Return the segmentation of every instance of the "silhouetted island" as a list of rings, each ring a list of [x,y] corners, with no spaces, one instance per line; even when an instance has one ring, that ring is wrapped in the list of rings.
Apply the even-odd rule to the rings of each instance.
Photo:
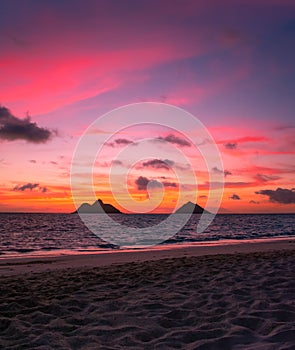
[[[122,212],[112,205],[110,204],[105,203],[100,199],[96,200],[92,205],[88,203],[84,203],[74,212],[72,214],[80,213],[81,214],[103,213],[114,214],[123,214]],[[175,214],[181,214],[190,213],[195,214],[210,213],[197,204],[195,204],[189,201],[177,210],[176,209]]]
[[[187,213],[198,214],[202,214],[203,212],[208,213],[210,213],[207,211],[203,209],[205,208],[203,208],[197,204],[195,204],[189,201],[177,210],[176,209],[175,214],[183,214]]]
[[[73,214],[78,213],[82,214],[97,213],[101,213],[99,214],[106,213],[117,214],[121,214],[121,212],[116,208],[113,205],[104,203],[103,202],[101,199],[99,199],[96,201],[91,205],[87,203],[83,203]]]

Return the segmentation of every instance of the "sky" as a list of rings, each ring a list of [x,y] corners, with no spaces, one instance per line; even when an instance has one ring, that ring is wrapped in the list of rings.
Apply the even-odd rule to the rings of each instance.
[[[96,196],[126,212],[131,212],[118,202],[127,198],[119,187],[112,192],[108,174],[113,163],[117,165],[117,173],[127,173],[126,183],[129,195],[141,208],[150,208],[150,201],[154,200],[153,212],[170,212],[174,210],[181,187],[176,174],[179,170],[185,178],[191,163],[198,185],[195,201],[205,207],[209,196],[209,173],[224,177],[224,187],[220,212],[241,213],[282,213],[295,212],[295,137],[295,97],[295,2],[291,0],[229,0],[225,1],[151,0],[97,1],[89,0],[0,1],[0,212],[72,212],[75,208],[71,188],[71,167],[74,153],[80,138],[90,125],[106,113],[125,105],[144,102],[157,102],[179,107],[192,115],[201,122],[212,137],[220,153],[223,166],[207,168],[198,149],[188,139],[198,137],[195,130],[187,130],[185,135],[169,128],[141,125],[119,131],[115,121],[95,130],[97,135],[109,134],[110,139],[104,143],[95,160],[93,179]],[[118,153],[128,149],[141,154],[137,145],[143,137],[152,139],[144,148],[152,154],[134,164],[129,164],[127,155],[123,161],[117,159]],[[87,191],[83,193],[86,175],[81,177],[81,196],[76,202],[87,201]],[[164,144],[169,146],[163,154],[157,152]],[[185,120],[178,117],[179,128],[186,125]],[[188,181],[183,184],[188,192],[193,185]],[[188,158],[188,163],[177,156],[179,152]],[[143,123],[143,117],[138,114],[138,124]]]

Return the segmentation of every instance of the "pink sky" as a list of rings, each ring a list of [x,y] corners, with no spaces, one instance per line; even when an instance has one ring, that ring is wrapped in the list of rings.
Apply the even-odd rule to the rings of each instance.
[[[198,118],[207,128],[217,144],[223,160],[225,179],[222,210],[232,212],[294,212],[295,206],[294,178],[295,166],[294,118],[295,62],[294,38],[295,34],[294,1],[207,1],[137,1],[46,1],[38,2],[29,0],[21,3],[16,1],[2,2],[0,8],[1,55],[0,60],[0,149],[0,181],[1,211],[34,211],[67,212],[74,210],[70,184],[70,172],[72,156],[79,138],[90,124],[106,112],[127,104],[145,101],[168,103],[182,108]],[[147,200],[147,191],[139,188],[136,181],[141,176],[151,180],[169,183],[177,182],[171,169],[144,166],[139,162],[130,172],[128,180],[131,195],[138,201]],[[115,203],[109,187],[108,178],[109,167],[118,151],[125,147],[122,143],[114,147],[106,146],[97,162],[97,195],[107,202]],[[179,147],[193,162],[199,186],[197,201],[202,205],[206,204],[208,193],[208,175],[196,149]],[[158,212],[168,212],[174,209],[179,186],[167,186]],[[134,129],[115,137],[135,142],[146,136],[144,129]],[[172,134],[169,130],[154,127],[146,134],[156,139]],[[116,125],[111,125],[108,133],[116,132]],[[169,160],[175,161],[172,151]],[[31,120],[25,119],[29,113]],[[138,115],[138,123],[143,122]]]

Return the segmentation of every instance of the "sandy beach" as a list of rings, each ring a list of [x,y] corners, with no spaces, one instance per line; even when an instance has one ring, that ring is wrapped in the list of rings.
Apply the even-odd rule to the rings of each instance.
[[[216,246],[186,247],[169,250],[108,254],[1,260],[0,265],[0,348],[9,349],[198,349],[282,349],[295,349],[295,240],[290,239],[268,242],[257,242]]]

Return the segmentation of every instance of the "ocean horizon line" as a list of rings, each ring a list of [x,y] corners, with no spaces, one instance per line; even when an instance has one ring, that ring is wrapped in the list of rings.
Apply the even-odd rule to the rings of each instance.
[[[291,215],[289,214],[294,215],[295,211],[293,212],[240,212],[223,212],[217,213],[214,215]],[[61,212],[47,211],[49,212],[41,211],[30,211],[32,212],[26,211],[0,211],[0,214],[50,214],[71,215],[76,214],[80,215],[79,213],[67,212]],[[171,212],[169,213],[126,213],[123,212],[119,213],[105,213],[108,215],[169,215],[174,214],[181,215],[182,213]],[[100,213],[82,213],[83,215],[94,214],[102,214]],[[198,214],[192,213],[192,215],[201,215],[203,214]]]

